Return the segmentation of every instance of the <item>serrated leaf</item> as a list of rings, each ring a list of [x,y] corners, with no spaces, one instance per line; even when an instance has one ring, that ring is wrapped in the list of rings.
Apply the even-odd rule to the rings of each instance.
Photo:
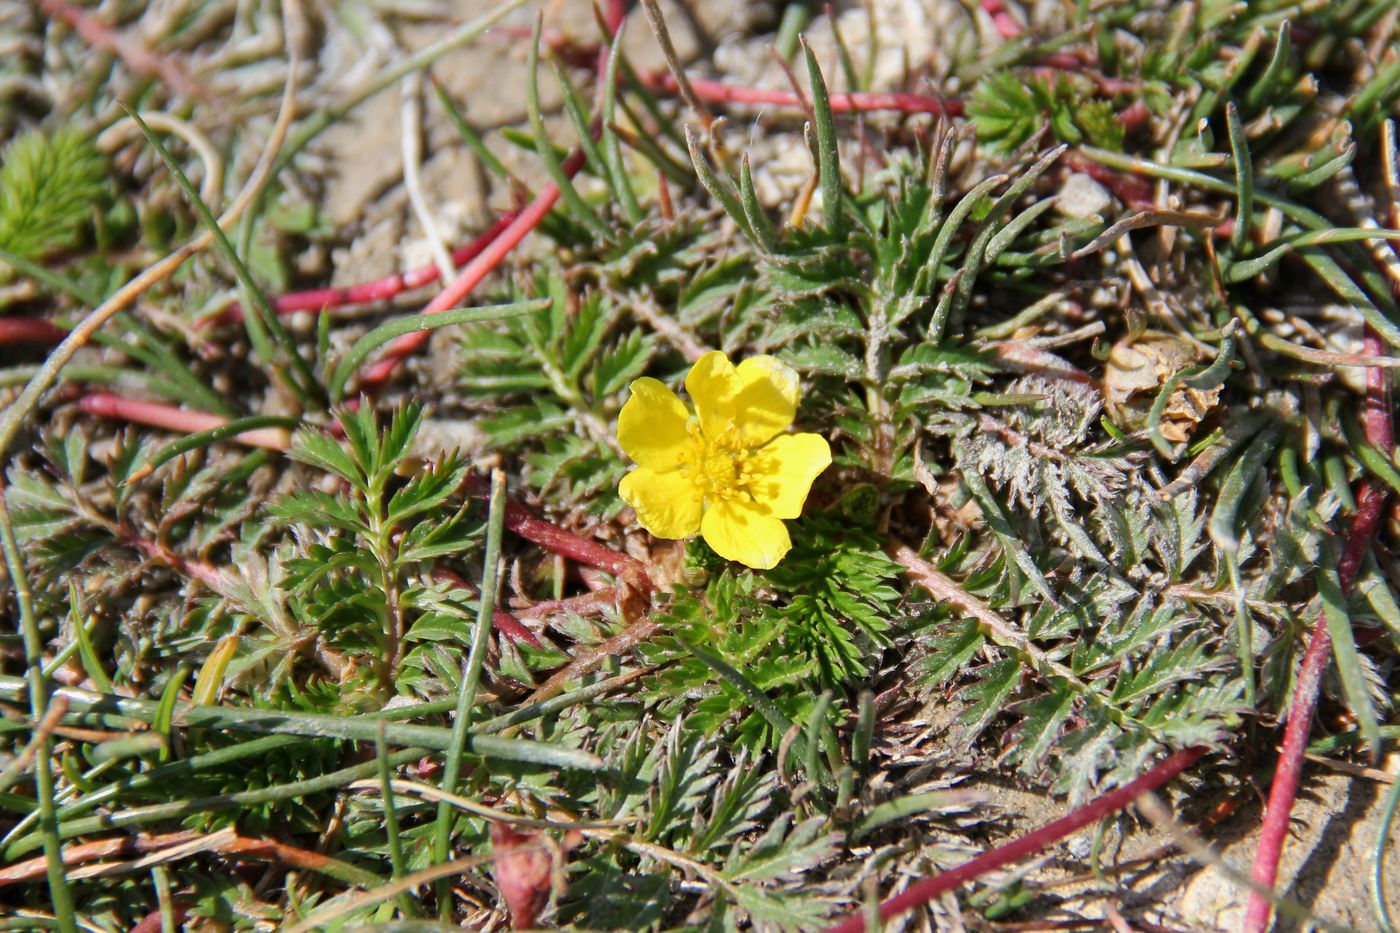
[[[317,431],[306,430],[296,434],[288,455],[293,459],[337,476],[360,488],[364,487],[364,475],[342,445],[330,437]]]
[[[1021,671],[1020,663],[1015,658],[1007,658],[989,665],[982,674],[978,682],[964,689],[960,695],[972,704],[958,719],[970,726],[969,739],[976,737],[1005,706],[1006,700],[1019,682]]]
[[[927,677],[926,686],[930,688],[941,687],[960,673],[972,657],[985,646],[985,638],[977,621],[972,618],[948,624],[932,635],[933,650],[920,664],[920,671]]]
[[[391,525],[396,525],[411,517],[439,507],[460,487],[467,474],[467,464],[453,456],[449,456],[414,475],[407,484],[393,494],[388,504],[387,522]]]
[[[848,381],[858,381],[863,377],[864,371],[863,364],[854,356],[832,345],[805,345],[786,351],[782,355],[783,360],[800,372],[837,377]]]

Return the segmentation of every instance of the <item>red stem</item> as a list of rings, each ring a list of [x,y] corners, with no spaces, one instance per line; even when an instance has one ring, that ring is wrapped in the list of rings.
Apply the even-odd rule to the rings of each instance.
[[[1253,880],[1261,886],[1273,890],[1301,778],[1307,742],[1331,648],[1325,614],[1321,614],[1314,628],[1300,668],[1280,754],[1270,790],[1252,871]],[[1382,521],[1389,490],[1382,484],[1370,480],[1363,485],[1344,551],[1338,562],[1338,574],[1343,594],[1350,591],[1373,536]],[[1370,367],[1367,371],[1367,391],[1362,420],[1367,442],[1389,455],[1395,450],[1388,375],[1383,367]],[[1247,933],[1264,933],[1270,923],[1273,905],[1256,891],[1250,897],[1242,929]],[[1385,355],[1388,349],[1378,333],[1368,325],[1364,337],[1364,353],[1375,356]]]
[[[348,286],[323,288],[291,292],[273,298],[272,307],[278,315],[325,310],[388,300],[404,292],[426,286],[437,280],[440,274],[436,265],[430,264],[368,282]],[[0,345],[23,342],[56,345],[67,335],[67,331],[51,322],[33,318],[0,317]],[[474,259],[515,220],[519,213],[513,210],[506,212],[488,229],[452,253],[453,264],[459,266]],[[240,322],[243,318],[242,306],[235,303],[221,313],[198,322],[203,327]]]
[[[507,499],[504,519],[505,527],[523,538],[552,552],[593,568],[600,569],[643,589],[651,589],[652,583],[642,562],[630,556],[583,537],[536,516],[519,503]],[[469,480],[468,493],[477,498],[486,498],[489,493],[483,480],[474,476]]]
[[[1136,210],[1153,209],[1156,205],[1155,192],[1152,183],[1141,177],[1118,172],[1092,160],[1075,150],[1070,150],[1063,158],[1065,165],[1074,171],[1086,174],[1107,188],[1128,206]]]
[[[129,933],[159,933],[163,928],[163,921],[160,909],[149,913],[136,925],[131,928]],[[176,902],[173,906],[172,911],[174,923],[178,926],[188,918],[189,912],[188,906],[180,902]]]
[[[512,614],[499,607],[494,608],[493,625],[497,631],[517,643],[524,642],[536,647],[542,647],[542,643],[535,634],[521,623]],[[434,578],[465,590],[474,596],[480,596],[480,589],[459,574],[449,568],[438,566],[432,572]]]
[[[961,115],[965,109],[960,100],[895,92],[887,93],[831,93],[830,100],[832,110],[837,113],[880,111],[892,111],[910,114],[926,113],[953,116]],[[691,77],[690,82],[700,100],[707,103],[733,103],[767,105],[802,109],[804,103],[796,93],[790,91],[768,90],[730,85],[719,81]],[[644,83],[652,90],[670,94],[679,93],[676,79],[668,73],[657,73],[645,78]]]
[[[1003,40],[1012,40],[1021,36],[1025,30],[1021,23],[1012,16],[1002,0],[982,0],[980,7],[991,19],[995,29]]]
[[[349,286],[324,288],[289,293],[276,297],[272,303],[276,314],[283,315],[306,311],[317,312],[325,309],[384,301],[407,291],[422,287],[438,280],[440,274],[436,265],[430,264],[368,282]],[[476,258],[505,230],[517,216],[517,212],[508,210],[491,227],[451,254],[454,266],[460,266]],[[209,324],[239,322],[244,317],[241,307],[235,303],[222,313],[208,320]]]
[[[650,588],[650,580],[643,564],[634,558],[576,534],[535,516],[518,503],[506,502],[505,526],[522,537],[552,552],[610,573],[619,578],[631,580],[643,588]]]
[[[463,301],[547,215],[558,199],[561,189],[551,181],[542,188],[530,205],[523,210],[469,263],[459,272],[458,277],[429,302],[422,313],[433,314],[459,307]],[[401,361],[419,348],[427,341],[430,331],[418,331],[403,336],[392,342],[382,356],[367,369],[361,379],[360,387],[371,392],[383,386]],[[571,178],[584,164],[584,153],[576,148],[563,165],[564,173]]]
[[[36,343],[50,345],[60,343],[69,332],[46,320],[23,317],[0,317],[0,345],[23,343]]]
[[[541,601],[522,607],[517,606],[514,611],[518,618],[533,619],[546,619],[551,616],[565,613],[576,614],[581,616],[602,611],[617,606],[620,595],[618,587],[610,586],[601,589],[575,596],[554,600]]]
[[[122,420],[163,428],[173,432],[189,434],[220,427],[229,420],[222,416],[195,410],[183,409],[172,405],[128,399],[110,393],[98,392],[83,396],[79,401],[80,408],[87,413],[106,418]],[[288,435],[285,429],[272,428],[246,431],[233,438],[247,445],[282,451],[288,447]]]
[[[1138,129],[1149,121],[1152,115],[1151,110],[1143,100],[1137,99],[1117,114],[1117,120],[1126,132],[1131,133]]]
[[[202,561],[187,559],[160,543],[139,536],[133,532],[120,535],[122,542],[142,554],[146,559],[163,564],[182,576],[198,580],[214,592],[227,597],[233,590],[232,582],[222,571]]]
[[[899,895],[882,903],[879,908],[879,919],[884,921],[928,902],[944,893],[987,873],[1033,854],[1061,839],[1129,805],[1141,794],[1156,789],[1188,768],[1206,753],[1206,747],[1193,747],[1174,754],[1134,781],[1095,800],[1066,816],[1002,846],[988,851],[957,867],[916,883]],[[856,911],[824,933],[863,933],[867,929],[864,911]]]
[[[524,209],[469,263],[460,271],[457,277],[422,310],[424,314],[439,313],[459,306],[470,294],[547,215],[560,196],[560,187],[551,181],[542,188],[530,205]],[[383,386],[401,361],[422,346],[428,340],[429,332],[421,331],[398,338],[361,376],[360,387],[372,393]],[[609,0],[605,16],[605,22],[611,36],[621,27],[626,9],[625,0]],[[567,179],[573,179],[586,160],[582,149],[576,148],[561,166]],[[599,74],[606,73],[607,49],[603,47],[598,58]],[[598,133],[600,128],[595,125],[593,132]]]

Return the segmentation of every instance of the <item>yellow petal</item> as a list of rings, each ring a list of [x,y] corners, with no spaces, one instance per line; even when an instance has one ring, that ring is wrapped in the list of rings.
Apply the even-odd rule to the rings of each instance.
[[[735,400],[743,385],[736,369],[723,352],[712,351],[702,356],[693,366],[686,378],[686,388],[693,402],[703,430],[708,438],[716,440],[735,424]]]
[[[677,539],[692,536],[700,529],[702,512],[702,495],[679,470],[661,473],[642,466],[625,475],[619,486],[619,493],[622,499],[633,508],[642,526],[653,535],[660,538]]]
[[[701,528],[704,539],[715,552],[725,559],[736,561],[754,569],[769,569],[775,566],[790,549],[791,543],[788,532],[782,521],[767,514],[765,509],[752,503],[733,501],[720,501],[705,510]]]
[[[796,411],[800,390],[799,377],[793,369],[772,356],[762,355],[744,359],[736,369],[743,386],[736,399],[735,418],[746,443],[753,446],[762,445],[791,425]]]
[[[757,477],[750,487],[755,503],[779,519],[793,519],[799,517],[813,481],[831,462],[830,448],[825,438],[812,432],[779,436],[753,454],[744,466]]]
[[[618,442],[628,456],[641,466],[662,472],[676,469],[685,458],[692,444],[687,428],[690,413],[674,392],[658,380],[645,377],[633,381],[630,387],[630,397],[619,414],[617,436]]]

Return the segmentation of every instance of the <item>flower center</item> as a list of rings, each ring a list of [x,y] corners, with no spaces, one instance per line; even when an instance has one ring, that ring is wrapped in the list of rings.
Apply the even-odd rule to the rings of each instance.
[[[748,494],[747,487],[752,479],[746,462],[749,451],[729,432],[716,439],[708,438],[698,424],[692,423],[690,430],[693,446],[686,469],[688,477],[708,501],[726,500]]]

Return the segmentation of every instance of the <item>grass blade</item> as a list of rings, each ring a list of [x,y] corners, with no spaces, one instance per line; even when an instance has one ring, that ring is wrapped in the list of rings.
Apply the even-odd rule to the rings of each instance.
[[[592,173],[607,185],[612,196],[616,199],[617,193],[612,187],[612,179],[592,132],[587,106],[580,92],[557,59],[551,55],[549,63],[562,92],[565,111],[579,139],[579,147],[584,153],[586,163]]]
[[[50,742],[49,737],[41,732],[36,735],[34,764],[35,787],[39,816],[39,836],[44,852],[50,901],[59,930],[63,933],[78,933],[74,907],[62,860],[61,845],[62,831],[56,813]],[[39,724],[47,712],[50,699],[48,681],[43,672],[43,642],[23,558],[16,539],[8,509],[0,506],[0,540],[19,611],[20,631],[24,648],[32,722]]]
[[[741,160],[739,183],[739,189],[742,207],[751,227],[768,243],[776,242],[777,233],[758,199],[752,180],[749,157],[746,153]]]
[[[489,149],[480,135],[464,118],[444,87],[435,76],[430,76],[435,93],[449,121],[467,145],[491,174],[504,181],[510,181],[513,177],[496,155]]]
[[[281,372],[280,355],[291,363],[291,371],[283,374],[285,384],[305,407],[315,409],[324,408],[324,397],[310,366],[300,354],[293,341],[210,209],[156,135],[134,110],[124,108],[173,176],[208,232],[213,236],[216,248],[233,269],[245,299],[245,309],[253,311],[244,315],[250,338],[258,352],[275,372]],[[281,355],[273,349],[273,338],[282,350]]]
[[[456,794],[471,715],[483,666],[497,598],[498,571],[504,527],[505,498],[505,475],[497,468],[492,473],[485,552],[478,613],[472,635],[471,649],[464,666],[462,684],[457,699],[451,745],[447,752],[441,786],[449,794]],[[439,803],[434,829],[432,851],[434,861],[440,863],[448,859],[454,811],[450,804],[445,801]],[[440,914],[445,921],[452,918],[452,899],[447,881],[438,881]]]

